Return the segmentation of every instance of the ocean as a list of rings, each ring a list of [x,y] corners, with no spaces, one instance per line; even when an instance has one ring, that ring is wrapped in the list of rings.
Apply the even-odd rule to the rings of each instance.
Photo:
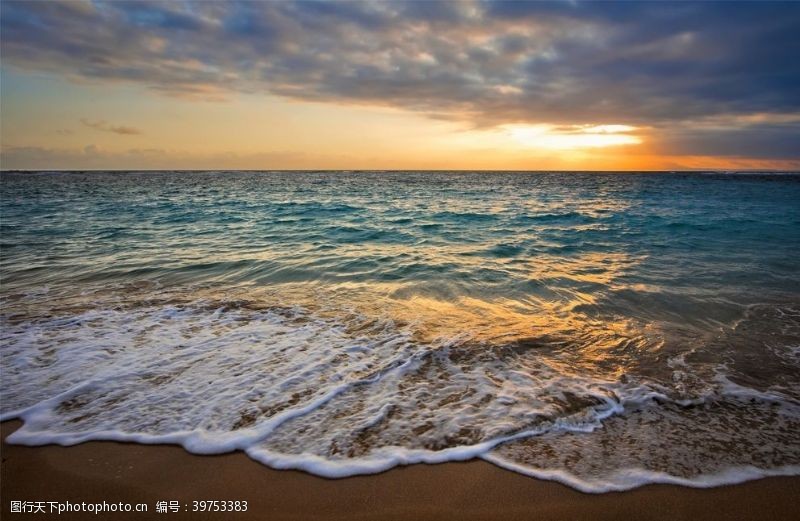
[[[210,454],[239,450],[271,467],[300,469],[329,478],[379,472],[398,465],[481,458],[517,472],[562,482],[586,492],[619,491],[655,481],[709,487],[766,476],[800,474],[800,174],[711,173],[337,172],[2,172],[0,227],[0,418],[25,421],[8,442],[30,445],[106,440],[179,444],[192,453]]]

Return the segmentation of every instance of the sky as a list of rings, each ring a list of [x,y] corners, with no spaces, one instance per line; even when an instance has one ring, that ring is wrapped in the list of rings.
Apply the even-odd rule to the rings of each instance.
[[[536,2],[472,1],[360,2],[26,1],[4,0],[0,4],[0,169],[376,169],[557,170],[800,169],[800,2]]]

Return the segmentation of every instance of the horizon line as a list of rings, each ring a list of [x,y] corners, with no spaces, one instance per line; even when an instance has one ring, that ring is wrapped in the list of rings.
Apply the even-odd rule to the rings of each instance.
[[[104,169],[100,168],[78,169],[73,168],[65,169],[42,168],[34,169],[6,169],[0,168],[0,173],[51,172],[76,173],[81,172],[336,172],[340,173],[353,172],[429,172],[476,173],[483,172],[490,173],[494,172],[499,173],[704,173],[708,172],[721,173],[745,173],[752,172],[775,173],[800,173],[800,169],[795,170],[775,169],[755,169],[703,168],[681,169],[599,169],[595,170],[575,169],[540,169],[536,170],[518,169],[393,169],[370,168],[354,169],[339,168],[335,169],[321,168],[285,169],[242,169],[208,168],[195,169],[153,168]]]

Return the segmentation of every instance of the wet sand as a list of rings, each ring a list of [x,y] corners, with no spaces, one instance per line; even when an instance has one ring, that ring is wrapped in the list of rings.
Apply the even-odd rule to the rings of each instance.
[[[2,480],[0,484],[3,520],[23,519],[26,514],[10,513],[11,501],[46,501],[147,503],[149,513],[62,513],[57,519],[173,519],[291,520],[386,519],[404,520],[443,519],[472,520],[601,520],[605,519],[668,520],[797,519],[797,501],[800,496],[800,477],[767,479],[712,489],[696,489],[666,485],[652,485],[621,493],[585,494],[560,484],[521,476],[482,461],[401,467],[378,475],[329,480],[297,471],[271,470],[239,453],[216,456],[194,456],[175,446],[149,446],[111,442],[92,442],[70,447],[51,446],[31,447],[8,445],[2,442]],[[247,500],[248,512],[191,513],[193,500]],[[156,513],[156,501],[180,501],[180,513]],[[2,423],[3,440],[20,425],[19,421]]]

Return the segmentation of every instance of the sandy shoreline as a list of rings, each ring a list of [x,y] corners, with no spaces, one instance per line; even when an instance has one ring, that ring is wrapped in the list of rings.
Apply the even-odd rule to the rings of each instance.
[[[402,467],[377,475],[330,480],[295,471],[278,471],[267,468],[238,453],[216,456],[194,456],[175,446],[149,446],[111,442],[91,442],[71,447],[49,446],[30,448],[2,443],[2,518],[19,519],[25,514],[10,513],[11,501],[127,502],[148,504],[148,514],[116,512],[97,517],[94,513],[62,513],[58,519],[179,519],[183,518],[296,520],[331,519],[538,519],[771,519],[796,519],[796,502],[800,494],[800,477],[763,479],[739,485],[704,490],[665,485],[653,485],[626,492],[595,495],[581,493],[557,483],[538,480],[508,472],[483,461]],[[192,502],[196,500],[236,500],[248,502],[248,512],[191,514]],[[182,512],[165,514],[154,512],[158,501],[179,500]],[[19,421],[2,423],[2,440],[20,425]]]

